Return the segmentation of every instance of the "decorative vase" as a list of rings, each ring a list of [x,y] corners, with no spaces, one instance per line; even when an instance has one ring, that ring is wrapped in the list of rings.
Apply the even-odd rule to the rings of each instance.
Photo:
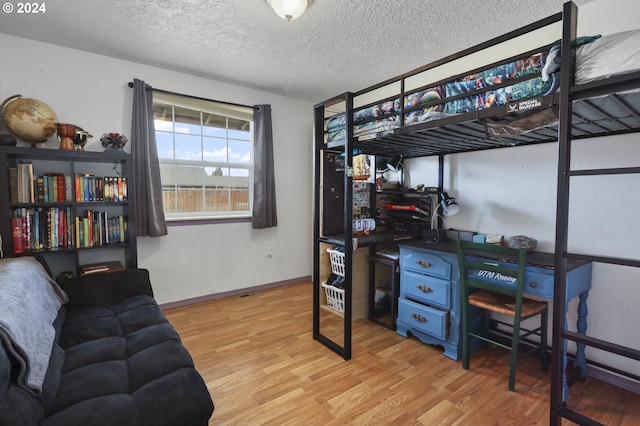
[[[123,151],[123,147],[124,147],[128,140],[126,136],[118,133],[105,133],[101,136],[100,141],[102,145],[105,149],[105,151],[110,151],[114,150],[119,151]]]

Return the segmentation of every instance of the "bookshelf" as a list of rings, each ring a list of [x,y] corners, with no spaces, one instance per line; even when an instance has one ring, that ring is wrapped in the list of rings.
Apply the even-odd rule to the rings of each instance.
[[[92,152],[25,147],[11,147],[1,146],[0,151],[0,207],[0,234],[2,238],[2,251],[5,257],[34,254],[41,254],[46,258],[55,276],[64,271],[70,271],[77,275],[83,265],[101,262],[120,261],[125,268],[137,268],[137,252],[133,174],[133,160],[131,154],[120,151]],[[14,243],[14,226],[22,226],[22,244]]]

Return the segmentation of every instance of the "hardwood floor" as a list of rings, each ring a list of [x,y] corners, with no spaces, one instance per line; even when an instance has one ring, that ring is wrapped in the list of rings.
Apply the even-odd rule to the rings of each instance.
[[[312,284],[304,283],[262,291],[244,298],[231,297],[165,310],[166,315],[179,332],[209,388],[216,408],[209,424],[227,425],[544,425],[549,423],[549,373],[541,374],[537,358],[524,358],[519,362],[515,392],[508,392],[508,352],[501,349],[482,349],[472,355],[470,371],[463,370],[461,364],[443,356],[441,348],[423,344],[415,338],[406,339],[392,331],[365,320],[355,321],[353,329],[353,358],[347,361],[312,339]],[[589,377],[586,381],[575,384],[570,393],[569,406],[604,423],[613,425],[640,424],[640,396]]]

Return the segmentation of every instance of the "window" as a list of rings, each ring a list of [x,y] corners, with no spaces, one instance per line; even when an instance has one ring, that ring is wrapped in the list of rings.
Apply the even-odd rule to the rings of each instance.
[[[186,220],[212,218],[250,217],[252,208],[253,168],[253,109],[154,91],[154,122],[161,177],[164,209],[167,220]]]

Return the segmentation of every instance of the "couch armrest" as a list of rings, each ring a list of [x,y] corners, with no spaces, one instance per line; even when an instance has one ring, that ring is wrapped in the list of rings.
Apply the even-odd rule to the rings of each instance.
[[[130,297],[141,295],[153,296],[153,292],[150,281],[148,269],[127,269],[108,273],[98,273],[80,276],[72,278],[64,282],[61,286],[63,290],[67,293],[69,300],[67,307],[71,307],[89,304],[112,304]]]

